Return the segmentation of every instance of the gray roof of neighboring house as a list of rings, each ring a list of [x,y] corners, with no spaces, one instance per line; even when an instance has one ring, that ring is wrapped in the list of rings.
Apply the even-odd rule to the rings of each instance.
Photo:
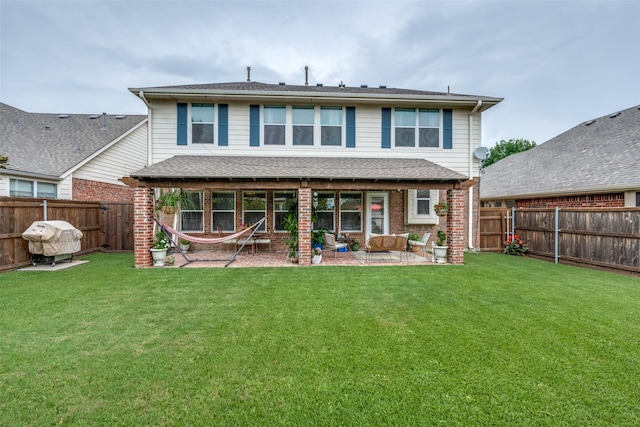
[[[181,96],[186,97],[204,94],[214,96],[228,96],[246,99],[255,99],[280,97],[284,98],[309,97],[320,99],[357,99],[361,101],[377,101],[388,100],[392,102],[401,100],[408,101],[418,101],[431,100],[445,103],[469,105],[475,105],[478,100],[482,100],[482,111],[502,101],[502,98],[483,96],[393,88],[388,88],[384,86],[372,87],[364,86],[351,86],[341,85],[337,86],[270,84],[255,82],[227,82],[222,83],[195,84],[157,87],[135,88],[128,88],[132,93],[139,96],[141,92],[147,97],[170,97]]]
[[[481,176],[481,199],[486,200],[512,199],[584,194],[631,190],[640,191],[640,105],[585,122],[527,151],[511,155],[487,167]]]
[[[10,157],[4,172],[18,175],[56,179],[62,177],[66,172],[111,144],[146,120],[146,115],[117,115],[61,114],[31,113],[0,103],[0,154]]]
[[[358,179],[369,180],[430,181],[465,181],[466,176],[423,159],[361,158],[327,157],[268,157],[238,156],[176,156],[149,166],[131,174],[133,178],[148,179],[244,179],[297,179],[302,178],[317,179],[354,180]]]

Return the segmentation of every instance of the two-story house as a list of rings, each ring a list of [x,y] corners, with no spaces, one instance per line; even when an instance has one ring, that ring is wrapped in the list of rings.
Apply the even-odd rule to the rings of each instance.
[[[481,143],[481,112],[500,102],[501,98],[380,87],[273,84],[247,82],[202,84],[161,87],[129,88],[148,108],[149,166],[131,174],[130,185],[135,188],[136,266],[149,266],[153,226],[153,200],[159,188],[179,188],[188,190],[194,205],[180,214],[182,232],[215,236],[233,233],[243,225],[266,217],[266,223],[258,230],[283,249],[287,233],[282,222],[288,198],[297,198],[298,206],[300,263],[308,263],[311,255],[311,230],[320,228],[364,240],[372,233],[433,232],[446,229],[450,263],[462,263],[464,249],[477,243],[479,162],[472,153]],[[438,217],[432,206],[445,198],[451,206],[448,217]],[[317,217],[311,220],[312,205]]]

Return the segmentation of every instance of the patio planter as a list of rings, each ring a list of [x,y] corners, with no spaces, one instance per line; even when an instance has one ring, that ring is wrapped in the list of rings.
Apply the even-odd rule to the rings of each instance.
[[[448,246],[433,246],[433,252],[437,263],[446,263],[447,253]]]
[[[314,255],[311,260],[312,264],[319,264],[322,260],[322,255]]]
[[[154,263],[154,267],[163,267],[165,263],[165,258],[167,253],[167,249],[153,249],[153,248],[149,250],[152,252],[152,255]]]

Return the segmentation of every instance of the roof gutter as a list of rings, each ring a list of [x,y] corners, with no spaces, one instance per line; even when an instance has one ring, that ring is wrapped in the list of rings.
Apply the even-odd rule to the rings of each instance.
[[[469,178],[471,181],[473,178],[473,173],[474,169],[473,164],[473,115],[477,113],[480,109],[483,103],[482,99],[478,99],[476,105],[469,114],[469,123],[468,148]],[[473,221],[474,199],[473,195],[474,191],[473,186],[470,186],[468,190],[468,206],[469,211],[468,218],[468,246],[469,250],[474,250],[473,241],[474,232],[473,227]]]
[[[138,93],[138,97],[143,101],[146,106],[148,110],[147,135],[147,164],[152,164],[152,110],[151,106],[149,102],[144,95],[144,91],[140,90]]]

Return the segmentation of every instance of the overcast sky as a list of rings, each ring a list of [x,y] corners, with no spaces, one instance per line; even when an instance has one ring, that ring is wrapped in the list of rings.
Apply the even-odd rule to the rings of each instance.
[[[143,102],[130,93],[127,88],[198,83],[246,81],[246,66],[251,66],[251,80],[266,83],[304,84],[304,66],[308,64],[311,84],[359,86],[363,84],[446,92],[448,85],[453,93],[502,97],[504,101],[483,114],[483,145],[490,147],[502,139],[521,138],[532,140],[539,144],[587,120],[640,104],[640,1],[370,1],[87,1],[0,1],[0,101],[29,112],[72,113],[147,114]]]

